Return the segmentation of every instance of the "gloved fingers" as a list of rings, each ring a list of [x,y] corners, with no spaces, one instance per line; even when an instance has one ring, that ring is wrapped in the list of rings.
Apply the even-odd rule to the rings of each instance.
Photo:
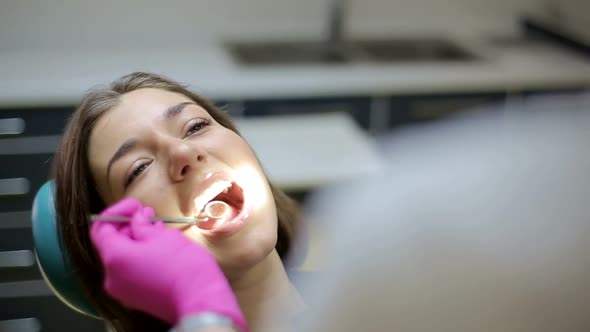
[[[124,216],[130,217],[134,215],[137,211],[142,209],[142,205],[140,201],[135,198],[126,198],[117,202],[113,205],[104,210],[99,216]],[[98,221],[100,221],[100,217],[99,217]]]
[[[153,221],[154,228],[159,230],[163,230],[167,228],[165,225],[166,224],[162,221],[155,221],[154,223]],[[152,216],[152,217],[155,216],[155,211],[153,215]],[[153,209],[152,210],[153,212]]]
[[[155,225],[156,224],[148,219],[155,215],[154,210],[150,207],[146,207],[136,212],[131,219],[130,225],[131,233],[131,237],[135,240],[140,241],[152,237],[155,233],[159,232],[159,227]]]
[[[112,223],[96,221],[91,224],[90,231],[90,236],[93,243],[96,246],[101,243],[105,242],[105,239],[111,237],[112,233],[117,233],[118,231]]]
[[[149,206],[145,206],[144,208],[143,206],[143,212],[146,217],[150,218],[155,216],[155,212],[153,208]]]
[[[153,223],[155,229],[162,230],[166,229],[165,223],[162,221],[157,221]]]
[[[146,207],[144,207],[144,212],[146,215],[150,217],[154,217],[155,216],[155,212],[153,208],[148,206]],[[154,221],[156,222],[152,222],[153,228],[158,229],[165,229],[165,223],[162,221]]]
[[[108,248],[101,248],[101,246],[109,246],[109,242],[121,237],[129,239],[131,234],[128,223],[116,223],[105,221],[101,221],[100,217],[92,223],[90,231],[92,242],[99,251],[104,250],[108,250]],[[135,198],[125,198],[110,206],[101,212],[100,216],[132,216],[137,211],[143,209],[140,201]]]
[[[90,236],[93,244],[98,251],[101,257],[111,251],[116,251],[119,247],[128,245],[131,241],[125,230],[127,228],[118,228],[119,225],[113,223],[96,221],[92,223],[90,231]]]
[[[128,223],[119,223],[121,224],[119,227],[119,233],[125,236],[130,239],[133,238],[131,228]]]

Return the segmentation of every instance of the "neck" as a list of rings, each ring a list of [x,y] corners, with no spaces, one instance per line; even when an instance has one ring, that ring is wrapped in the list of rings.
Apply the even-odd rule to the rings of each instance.
[[[281,316],[281,320],[291,318],[303,309],[303,303],[299,294],[290,282],[282,262],[276,250],[272,250],[274,251],[261,262],[238,277],[230,279],[230,283],[246,318],[253,330],[264,329],[266,324],[274,324],[268,321],[269,316],[275,317],[277,313]],[[267,314],[272,310],[272,315]],[[262,321],[266,318],[265,322]]]

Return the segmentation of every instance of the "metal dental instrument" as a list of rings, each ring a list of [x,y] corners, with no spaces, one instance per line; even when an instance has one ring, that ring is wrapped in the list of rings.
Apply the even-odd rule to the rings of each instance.
[[[226,216],[229,210],[229,205],[222,201],[212,201],[205,205],[205,206],[199,215],[195,217],[161,217],[155,216],[148,219],[153,222],[160,221],[166,223],[176,223],[193,224],[207,221],[211,219],[220,219]],[[95,221],[118,222],[129,222],[131,218],[126,216],[102,216],[94,214],[91,217],[91,221]],[[215,213],[216,211],[222,209],[222,213]]]
[[[161,221],[165,223],[177,223],[192,224],[202,222],[209,220],[209,218],[200,219],[196,218],[186,217],[159,217],[155,216],[148,219],[152,222]],[[91,221],[120,222],[129,222],[132,218],[125,216],[102,216],[94,214],[95,215],[91,215]]]

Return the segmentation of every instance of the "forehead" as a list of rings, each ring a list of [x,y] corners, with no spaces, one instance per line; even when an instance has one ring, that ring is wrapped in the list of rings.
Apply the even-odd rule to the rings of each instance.
[[[159,116],[167,108],[173,105],[183,102],[192,102],[192,100],[186,96],[182,94],[160,89],[147,88],[145,89],[140,89],[123,94],[120,98],[117,106],[116,106],[105,115],[114,118],[133,118],[143,114],[143,118],[150,118],[150,116]]]
[[[141,129],[154,124],[154,121],[160,119],[163,113],[168,107],[176,105],[183,102],[193,102],[191,99],[181,94],[159,89],[139,89],[122,95],[118,101],[117,105],[100,117],[93,129],[92,137],[96,134],[102,136],[107,135],[112,138],[127,139],[129,135],[136,130]]]

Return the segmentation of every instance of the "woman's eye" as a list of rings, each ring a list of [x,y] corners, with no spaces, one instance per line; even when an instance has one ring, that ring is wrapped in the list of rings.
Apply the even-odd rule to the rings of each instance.
[[[138,165],[134,168],[129,176],[126,180],[124,186],[126,188],[147,168],[148,164],[148,162],[142,162],[142,163]]]
[[[192,123],[187,132],[185,136],[188,136],[193,134],[199,131],[204,128],[210,124],[210,121],[206,119],[199,119]]]

